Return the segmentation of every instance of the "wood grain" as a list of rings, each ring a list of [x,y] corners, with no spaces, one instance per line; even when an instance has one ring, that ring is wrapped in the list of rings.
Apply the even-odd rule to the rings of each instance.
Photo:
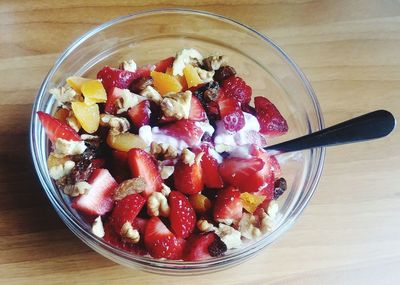
[[[290,54],[310,79],[320,101],[327,125],[376,109],[389,109],[398,118],[400,114],[400,3],[394,0],[326,1],[250,1],[166,1],[162,0],[140,1],[52,1],[48,0],[30,1],[2,0],[0,4],[0,263],[0,284],[161,284],[182,282],[182,284],[353,284],[398,284],[400,277],[400,134],[397,129],[388,139],[328,149],[325,168],[319,188],[302,216],[292,229],[277,242],[248,262],[228,270],[203,276],[181,277],[161,276],[125,268],[115,264],[92,251],[67,230],[45,198],[31,166],[27,135],[31,106],[41,82],[57,56],[71,41],[92,27],[117,16],[146,9],[165,7],[190,7],[219,13],[243,22],[270,36]]]

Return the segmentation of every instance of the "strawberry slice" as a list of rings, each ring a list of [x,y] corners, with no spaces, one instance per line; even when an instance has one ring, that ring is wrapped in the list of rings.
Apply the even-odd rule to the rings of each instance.
[[[252,93],[252,88],[246,84],[244,80],[242,78],[234,76],[231,76],[224,80],[221,87],[226,95],[229,97],[242,104],[247,104],[250,102]]]
[[[175,189],[185,194],[194,194],[198,193],[202,191],[204,186],[203,175],[201,164],[201,160],[197,160],[191,165],[184,163],[181,159],[175,164],[175,169],[173,175]]]
[[[223,180],[227,183],[233,186],[241,188],[245,185],[249,184],[250,185],[254,184],[260,186],[262,183],[262,181],[252,181],[250,178],[251,176],[259,171],[263,168],[265,163],[262,159],[258,158],[244,158],[230,157],[225,159],[219,167],[219,172]]]
[[[119,234],[123,225],[127,222],[132,223],[146,202],[146,199],[139,194],[132,194],[127,196],[121,200],[116,202],[113,210],[111,216],[114,227]]]
[[[155,69],[154,70],[158,72],[162,72],[165,73],[168,67],[172,67],[172,65],[175,59],[175,57],[169,57],[163,60],[162,60],[155,65]]]
[[[48,137],[53,143],[59,138],[70,141],[79,141],[80,137],[76,131],[71,127],[65,123],[57,119],[46,113],[39,111],[38,110],[37,114],[41,123],[45,130],[46,134]]]
[[[123,151],[112,150],[111,167],[110,172],[118,183],[120,183],[130,178],[132,176],[131,175],[128,164],[128,153]]]
[[[205,111],[199,99],[192,95],[190,110],[189,115],[189,120],[198,121],[203,121],[207,119],[207,116]]]
[[[195,121],[183,119],[170,124],[160,127],[160,131],[166,135],[172,136],[176,138],[185,141],[189,146],[194,146],[200,143],[201,138],[205,132],[198,126],[197,126]]]
[[[217,161],[213,156],[209,154],[209,149],[207,145],[203,144],[201,147],[204,153],[201,160],[201,166],[203,173],[203,178],[205,186],[211,188],[223,188],[224,184],[222,179],[219,173],[219,166]]]
[[[185,247],[183,255],[183,260],[188,261],[198,261],[207,259],[212,257],[209,252],[209,248],[213,243],[215,241],[216,237],[215,233],[211,232],[203,234],[193,235],[188,239],[188,240]]]
[[[165,225],[158,217],[152,217],[148,222],[145,229],[144,241],[146,248],[151,256],[155,258],[164,258],[174,260],[181,259],[184,246],[184,240],[176,237]]]
[[[224,97],[218,100],[218,105],[220,113],[220,116],[224,124],[225,129],[228,131],[234,132],[238,131],[244,127],[245,123],[244,115],[243,112],[240,107],[238,102],[235,99],[224,96]]]
[[[104,87],[107,91],[113,87],[117,87],[123,89],[128,88],[132,81],[141,77],[150,76],[150,66],[146,66],[138,69],[134,72],[108,67],[110,66],[106,66],[97,73],[97,79],[101,80]]]
[[[87,194],[83,194],[73,200],[72,207],[83,213],[90,215],[103,215],[111,210],[113,206],[113,200],[112,196],[115,189],[118,185],[107,169],[95,169],[87,182],[91,185],[91,187]]]
[[[92,160],[92,167],[93,171],[95,169],[99,169],[104,168],[106,163],[105,159],[97,158],[96,158]]]
[[[116,106],[116,101],[120,98],[121,98],[124,91],[121,89],[117,87],[112,87],[107,93],[107,100],[105,104],[105,112],[109,114],[115,114],[116,112],[117,107]]]
[[[148,197],[152,192],[161,190],[162,186],[162,179],[159,172],[158,168],[152,157],[145,151],[141,149],[133,148],[128,153],[128,163],[131,171],[132,177],[136,178],[137,177],[141,177],[145,179],[146,183],[146,188],[143,193],[145,197]]]
[[[195,227],[196,223],[196,215],[194,210],[187,197],[180,192],[176,191],[172,191],[168,197],[168,203],[170,207],[170,213],[169,217],[171,225],[171,228],[176,237],[181,238],[187,238],[193,231]]]
[[[214,205],[214,209],[213,216],[216,221],[220,221],[228,219],[236,221],[240,219],[242,215],[242,211],[243,207],[240,197],[241,192],[236,188],[232,187],[229,187],[224,189],[217,192]]]
[[[137,129],[144,125],[148,125],[150,122],[151,112],[150,105],[150,101],[148,100],[144,100],[135,106],[129,109],[128,111],[128,115],[131,121]]]
[[[270,136],[277,136],[285,134],[288,130],[288,126],[286,121],[281,114],[274,104],[264,97],[259,96],[254,98],[254,102],[258,121],[259,121],[261,129],[260,130],[261,133]]]

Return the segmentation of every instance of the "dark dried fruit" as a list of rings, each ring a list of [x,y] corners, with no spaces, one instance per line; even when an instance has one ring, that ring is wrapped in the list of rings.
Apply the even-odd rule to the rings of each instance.
[[[221,83],[226,79],[231,76],[232,76],[236,74],[236,72],[234,68],[230,66],[222,66],[222,67],[215,71],[214,78],[214,80],[220,83]]]
[[[247,104],[242,104],[241,107],[243,111],[250,114],[254,116],[256,116],[256,112],[255,108]]]
[[[215,236],[215,239],[208,248],[209,254],[213,257],[217,257],[221,256],[227,251],[227,247],[225,243],[221,240],[219,236]]]
[[[274,199],[278,199],[285,191],[287,188],[287,183],[285,179],[284,178],[280,178],[276,180],[275,179],[274,186]]]
[[[152,85],[153,84],[153,80],[152,77],[142,77],[140,78],[135,80],[131,83],[129,87],[130,91],[134,92],[135,93],[139,93],[145,89],[147,87]]]
[[[210,56],[204,59],[203,60],[203,68],[207,70],[207,71],[211,71],[219,69],[222,64],[225,64],[225,57],[223,56]]]
[[[216,81],[212,81],[207,83],[206,83],[195,88],[191,88],[192,94],[197,97],[202,104],[202,106],[206,109],[207,107],[207,102],[214,101],[210,99],[212,98],[216,98],[218,97],[219,89],[219,85]]]

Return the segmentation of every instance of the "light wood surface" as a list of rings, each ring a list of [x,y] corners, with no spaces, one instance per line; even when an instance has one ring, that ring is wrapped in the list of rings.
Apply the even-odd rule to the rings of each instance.
[[[290,54],[308,76],[318,96],[325,118],[326,126],[375,109],[388,109],[400,118],[400,3],[396,1],[335,1],[259,1],[255,0],[239,1],[166,1],[162,0],[140,1],[58,1],[42,0],[34,1],[0,0],[0,278],[2,284],[179,284],[319,284],[400,284],[400,133],[397,129],[390,137],[377,141],[329,149],[321,182],[311,202],[295,226],[274,244],[246,263],[224,271],[203,276],[181,277],[162,276],[129,269],[115,264],[89,249],[63,225],[43,194],[30,162],[27,134],[32,103],[41,82],[57,56],[72,40],[96,25],[120,15],[151,8],[185,6],[219,13],[243,22],[270,36]]]

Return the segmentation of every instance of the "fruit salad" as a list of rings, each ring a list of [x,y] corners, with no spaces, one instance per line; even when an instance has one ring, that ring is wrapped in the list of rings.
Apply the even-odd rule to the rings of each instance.
[[[246,82],[229,63],[225,56],[215,55],[204,57],[197,49],[182,49],[174,56],[140,67],[132,60],[123,61],[118,68],[106,66],[97,72],[97,78],[68,77],[64,86],[49,90],[55,96],[58,106],[54,114],[37,113],[51,145],[47,163],[49,174],[77,214],[90,225],[93,234],[113,246],[134,254],[173,260],[198,261],[221,256],[263,236],[275,228],[278,211],[277,200],[287,188],[278,160],[264,150],[269,138],[285,134],[288,130],[287,122],[273,103],[261,94],[255,94]]]

